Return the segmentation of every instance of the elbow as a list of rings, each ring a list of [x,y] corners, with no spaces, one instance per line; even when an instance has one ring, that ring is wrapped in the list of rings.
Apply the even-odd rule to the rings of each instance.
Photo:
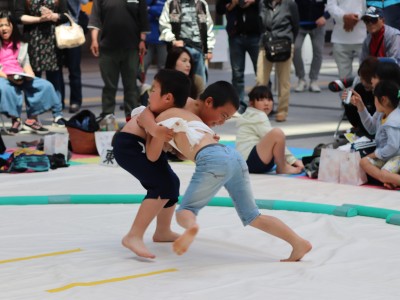
[[[152,154],[148,154],[147,157],[148,160],[152,162],[156,162],[158,160],[159,156]]]

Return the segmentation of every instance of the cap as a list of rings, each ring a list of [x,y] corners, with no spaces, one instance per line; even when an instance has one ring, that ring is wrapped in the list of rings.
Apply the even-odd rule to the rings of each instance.
[[[377,7],[371,6],[369,7],[368,7],[365,13],[362,17],[361,19],[363,19],[367,17],[374,18],[383,18],[383,13],[382,9]]]

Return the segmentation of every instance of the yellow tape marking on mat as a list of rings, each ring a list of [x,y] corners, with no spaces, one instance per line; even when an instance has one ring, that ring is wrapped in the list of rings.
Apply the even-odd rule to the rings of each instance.
[[[51,293],[55,293],[67,290],[75,287],[82,286],[92,286],[121,281],[143,277],[161,274],[163,273],[174,272],[178,271],[177,269],[173,268],[172,269],[168,269],[157,271],[146,273],[140,274],[121,277],[113,278],[102,280],[90,282],[78,282],[69,284],[65,286],[53,289],[47,290],[47,292]]]
[[[0,260],[0,264],[4,264],[7,263],[20,261],[34,259],[51,256],[54,256],[68,254],[82,251],[82,249],[78,248],[76,249],[75,249],[64,251],[54,252],[36,255],[34,256],[30,256],[18,258],[4,260]]]

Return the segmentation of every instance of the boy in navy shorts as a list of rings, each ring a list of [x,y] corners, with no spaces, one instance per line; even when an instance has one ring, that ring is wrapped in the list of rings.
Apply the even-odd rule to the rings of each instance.
[[[137,214],[130,230],[122,241],[123,246],[129,249],[139,256],[147,258],[155,258],[155,255],[148,250],[143,241],[145,231],[153,219],[157,216],[157,225],[153,238],[153,242],[171,242],[180,236],[171,230],[171,222],[179,194],[179,179],[168,164],[165,152],[153,153],[152,149],[159,148],[152,145],[153,142],[160,143],[168,142],[173,136],[172,130],[162,126],[147,126],[146,131],[137,122],[138,116],[134,116],[114,137],[113,146],[114,155],[119,165],[139,180],[147,192]],[[190,81],[184,73],[173,70],[160,70],[155,76],[150,92],[149,105],[146,109],[157,115],[170,107],[184,107],[190,92]],[[153,140],[153,136],[159,138]]]

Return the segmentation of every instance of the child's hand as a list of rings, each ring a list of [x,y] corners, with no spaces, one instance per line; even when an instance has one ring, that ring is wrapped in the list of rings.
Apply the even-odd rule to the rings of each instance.
[[[216,134],[215,135],[214,133],[213,138],[216,142],[219,142],[220,138],[220,136]]]
[[[173,129],[170,129],[166,127],[162,126],[157,126],[156,131],[155,129],[154,135],[153,137],[157,138],[162,139],[166,142],[169,142],[174,137],[174,133]]]
[[[351,104],[357,107],[357,109],[359,112],[364,110],[365,108],[365,106],[363,102],[361,97],[356,91],[352,90],[353,93],[350,102]]]

